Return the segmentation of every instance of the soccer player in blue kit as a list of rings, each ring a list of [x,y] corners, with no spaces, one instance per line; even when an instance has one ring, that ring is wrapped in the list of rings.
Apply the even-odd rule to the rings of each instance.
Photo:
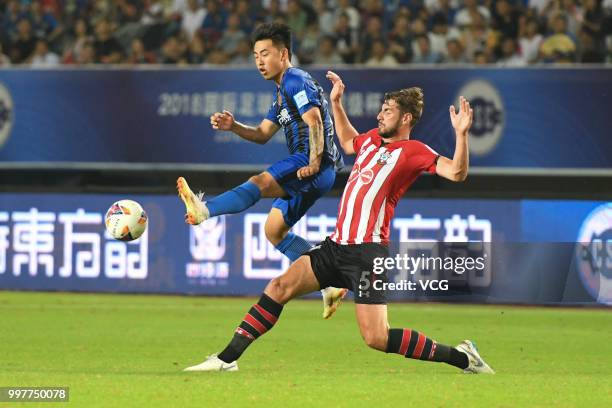
[[[225,111],[213,114],[210,119],[212,127],[217,130],[231,131],[244,139],[260,144],[266,144],[282,126],[290,156],[271,165],[266,171],[252,177],[246,182],[203,203],[201,194],[195,195],[183,177],[177,179],[177,190],[186,207],[186,223],[197,225],[211,217],[242,212],[252,206],[262,198],[275,198],[265,225],[265,235],[276,248],[293,262],[312,247],[306,240],[289,231],[315,202],[333,187],[336,175],[343,165],[343,159],[334,141],[334,128],[322,87],[305,71],[291,65],[291,33],[289,27],[283,24],[272,23],[259,26],[252,35],[253,49],[256,66],[263,77],[276,83],[276,97],[267,115],[257,127],[247,126],[235,120],[231,112]],[[346,289],[328,288],[322,290],[324,307],[323,317],[328,318],[333,314],[342,298],[346,293]]]

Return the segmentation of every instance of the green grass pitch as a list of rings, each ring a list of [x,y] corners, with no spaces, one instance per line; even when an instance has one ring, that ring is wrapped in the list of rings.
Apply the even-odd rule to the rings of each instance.
[[[421,331],[440,342],[454,344],[465,338],[475,339],[483,356],[498,373],[494,376],[465,375],[451,366],[410,360],[368,349],[361,340],[355,321],[352,301],[347,301],[330,321],[322,321],[320,302],[303,300],[289,303],[275,328],[257,341],[239,361],[240,371],[235,373],[183,373],[181,368],[201,362],[208,354],[220,351],[247,310],[254,302],[253,298],[225,298],[0,292],[0,386],[70,386],[70,402],[43,406],[100,407],[187,407],[257,406],[300,407],[324,406],[331,407],[512,407],[539,406],[612,407],[612,314],[610,310],[423,304],[390,304],[389,314],[392,327],[410,327]]]

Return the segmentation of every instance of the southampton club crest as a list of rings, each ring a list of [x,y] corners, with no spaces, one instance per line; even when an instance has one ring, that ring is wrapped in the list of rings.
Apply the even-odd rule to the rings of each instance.
[[[601,303],[612,304],[612,203],[608,203],[595,208],[586,218],[581,227],[577,241],[575,254],[578,273],[585,288],[594,299]]]
[[[391,157],[391,153],[387,151],[383,151],[377,161],[378,164],[381,165],[385,165]]]
[[[14,117],[14,106],[13,101],[9,92],[7,88],[0,82],[0,148],[4,145],[10,135],[11,130],[13,125]]]

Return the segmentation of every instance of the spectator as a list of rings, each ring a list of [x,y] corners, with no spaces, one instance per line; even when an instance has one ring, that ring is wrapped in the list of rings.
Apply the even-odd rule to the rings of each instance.
[[[412,23],[411,28],[413,36],[422,35],[427,35],[428,31],[427,26],[424,20],[420,18],[416,18]]]
[[[144,8],[143,4],[143,0],[112,0],[116,7],[115,20],[118,24],[115,31],[115,37],[120,43],[123,48],[129,48],[131,42],[134,38],[142,35],[144,28],[140,23],[143,13]]]
[[[574,60],[575,56],[576,46],[573,40],[567,33],[567,22],[565,17],[561,15],[556,15],[551,23],[551,26],[553,33],[543,41],[540,49],[540,53],[545,62],[570,62]]]
[[[546,10],[551,2],[551,0],[527,0],[527,8],[536,10],[536,15],[538,18],[544,16]]]
[[[12,44],[10,55],[13,62],[17,64],[25,63],[31,55],[36,45],[36,40],[33,35],[31,23],[27,19],[23,18],[17,24],[17,38]]]
[[[356,62],[358,49],[358,41],[357,32],[349,27],[349,17],[345,14],[341,14],[338,19],[334,32],[337,40],[337,49],[344,62],[349,64]]]
[[[517,45],[515,39],[511,37],[506,37],[502,40],[501,47],[501,57],[497,63],[498,66],[511,67],[524,67],[527,63],[525,58],[518,53]]]
[[[302,40],[300,44],[298,52],[301,63],[305,65],[313,63],[321,37],[320,31],[319,30],[318,23],[315,21],[307,27],[306,31]]]
[[[230,61],[230,64],[235,65],[249,65],[253,63],[253,56],[250,42],[247,38],[243,38],[238,44],[236,52],[234,56]]]
[[[17,36],[18,29],[17,31],[18,24],[20,20],[27,17],[21,10],[18,0],[10,0],[6,5],[2,18],[0,22],[0,34],[6,37],[0,37],[0,43],[2,40],[7,41],[11,41]]]
[[[334,14],[335,20],[339,19],[341,15],[345,14],[348,18],[348,24],[351,30],[358,30],[360,27],[360,15],[356,8],[350,5],[350,0],[337,0],[337,6]]]
[[[210,38],[213,42],[217,41],[222,35],[226,25],[227,14],[220,6],[217,0],[206,0],[206,7],[207,13],[202,25],[203,30],[205,35]]]
[[[578,61],[582,63],[601,63],[605,62],[605,58],[603,53],[597,45],[595,38],[591,34],[590,32],[583,29],[579,36],[580,40],[579,44],[580,44],[578,51]]]
[[[71,64],[76,63],[85,44],[91,43],[93,39],[89,32],[89,28],[85,19],[80,18],[75,21],[73,31],[69,34],[70,38],[66,40],[67,44],[62,59],[64,64]]]
[[[484,65],[489,64],[489,61],[484,51],[479,50],[474,53],[473,63],[477,65]]]
[[[302,8],[298,0],[289,0],[287,4],[287,23],[290,27],[292,31],[294,38],[299,42],[302,38],[306,30],[307,22],[307,14]]]
[[[368,22],[365,32],[362,37],[360,42],[361,48],[361,61],[364,62],[369,60],[372,56],[372,51],[374,42],[379,41],[384,42],[385,41],[383,36],[382,23],[381,19],[378,17],[371,17]],[[386,50],[386,44],[385,46],[385,52]]]
[[[162,0],[149,0],[144,2],[144,9],[140,20],[140,24],[144,26],[148,26],[158,24],[164,22],[164,5]]]
[[[188,7],[188,0],[172,0],[172,5],[170,9],[170,13],[168,15],[169,18],[175,20],[180,20],[184,12],[187,11]]]
[[[479,14],[474,14],[472,17],[472,24],[464,29],[462,39],[465,49],[465,54],[469,60],[475,55],[476,51],[484,51],[487,47],[487,43],[491,33],[486,24],[486,22],[483,16]],[[443,54],[446,55],[446,49]]]
[[[432,49],[429,37],[423,34],[416,37],[415,42],[416,47],[415,52],[413,59],[413,63],[426,64],[434,64],[438,63],[442,61],[442,55]]]
[[[267,6],[265,15],[264,22],[269,23],[275,22],[277,19],[281,18],[285,19],[286,17],[285,13],[281,9],[279,0],[270,0],[268,7]]]
[[[343,63],[343,60],[339,53],[336,50],[336,45],[334,37],[329,36],[322,37],[318,51],[315,57],[315,63],[321,65],[335,65]]]
[[[200,29],[206,16],[207,12],[201,5],[200,0],[187,0],[187,8],[182,12],[181,29],[185,34],[188,40],[192,39],[196,31]]]
[[[31,58],[31,67],[36,68],[51,68],[56,67],[60,65],[60,59],[58,55],[50,51],[48,45],[47,41],[43,39],[37,40],[35,48]]]
[[[86,10],[90,23],[95,27],[100,20],[106,20],[110,23],[112,21],[114,26],[116,15],[116,9],[112,7],[111,0],[93,0],[90,6]]]
[[[534,19],[530,19],[525,23],[525,27],[520,37],[519,42],[522,53],[525,59],[529,63],[533,63],[537,61],[539,48],[543,40],[543,38],[539,31],[538,22]]]
[[[154,54],[146,50],[143,42],[140,38],[136,38],[132,40],[129,53],[127,58],[127,62],[131,64],[152,64],[158,62]]]
[[[490,12],[486,7],[477,5],[477,0],[464,0],[464,8],[460,9],[456,14],[454,22],[459,28],[463,28],[472,24],[472,20],[473,16],[477,14],[481,14],[485,18],[487,25],[490,20]]]
[[[11,65],[11,61],[9,57],[3,53],[2,45],[0,42],[0,67],[6,67]]]
[[[465,56],[464,51],[463,45],[461,43],[458,39],[450,39],[447,43],[447,52],[445,56],[443,61],[446,63],[455,64],[460,64],[468,62]]]
[[[394,57],[388,53],[384,41],[378,39],[373,41],[371,49],[371,57],[367,60],[365,64],[367,67],[378,68],[385,68],[398,66],[398,63]]]
[[[82,48],[80,53],[79,53],[75,62],[79,65],[88,65],[96,63],[96,58],[95,49],[93,43],[86,43]]]
[[[32,29],[35,37],[40,38],[44,38],[49,42],[53,42],[61,35],[63,28],[52,14],[43,10],[40,0],[33,0],[30,5],[29,19],[32,24]]]
[[[93,43],[96,57],[96,61],[106,64],[116,64],[121,62],[123,51],[123,49],[117,40],[112,35],[110,24],[108,21],[103,19],[98,22],[96,26],[96,37]]]
[[[508,0],[497,0],[495,4],[495,9],[493,15],[492,28],[498,31],[503,37],[510,37],[514,39],[518,38],[518,14]]]
[[[254,19],[253,17],[258,15],[261,10],[256,10],[256,2],[253,2],[253,7],[248,0],[237,0],[235,11],[240,21],[239,25],[240,29],[246,33],[250,33],[254,27]]]
[[[574,38],[576,37],[580,26],[579,20],[582,19],[581,8],[576,5],[576,0],[551,0],[545,8],[542,14],[543,18],[549,26],[557,15],[563,15],[566,19],[567,33]]]
[[[593,42],[596,47],[603,48],[604,44],[604,13],[601,4],[601,0],[584,0],[584,17],[582,20],[582,31],[589,36],[590,40],[583,36],[588,42]],[[612,34],[612,29],[610,33]]]
[[[240,22],[239,18],[237,14],[229,14],[227,21],[227,28],[220,39],[217,44],[217,48],[221,50],[225,53],[231,58],[236,53],[239,42],[247,37],[245,33],[240,30]]]
[[[162,47],[161,54],[161,63],[166,64],[186,64],[187,62],[185,55],[185,45],[175,36],[170,36],[164,43]]]
[[[379,19],[382,23],[384,20],[384,8],[381,0],[363,0],[361,3],[361,8],[362,10],[360,18],[361,20],[361,25],[367,26],[369,19],[374,17]],[[387,26],[384,23],[383,27]]]
[[[123,29],[129,24],[133,23],[138,24],[140,21],[142,16],[142,12],[144,9],[142,0],[113,0],[113,4],[114,4],[116,8],[115,12],[116,20]]]
[[[316,14],[317,15],[318,25],[322,35],[329,35],[333,34],[335,21],[334,16],[327,6],[327,0],[313,0],[313,7]]]
[[[455,27],[449,28],[447,18],[445,14],[438,12],[431,18],[432,30],[428,35],[430,42],[432,52],[441,55],[446,55],[446,45],[448,40],[452,38],[460,38],[460,32]],[[473,27],[476,21],[474,21]]]
[[[209,52],[209,48],[203,35],[199,33],[196,33],[191,40],[187,52],[187,59],[189,64],[193,64],[197,65],[205,63],[207,57]]]
[[[399,63],[408,63],[412,58],[412,37],[410,33],[409,20],[404,16],[400,16],[396,18],[393,29],[389,35],[389,51]]]
[[[140,28],[137,33],[137,37],[141,38],[146,49],[151,50],[158,50],[162,43],[168,33],[178,32],[179,28],[179,23],[165,16],[167,12],[164,8],[164,4],[165,0],[146,0],[144,10],[140,22]]]
[[[453,22],[456,16],[458,0],[425,0],[425,3],[430,15],[439,15],[444,16],[446,22]]]
[[[212,51],[211,51],[206,60],[207,65],[208,64],[217,65],[222,65],[227,64],[229,59],[227,54],[220,50],[216,49]]]

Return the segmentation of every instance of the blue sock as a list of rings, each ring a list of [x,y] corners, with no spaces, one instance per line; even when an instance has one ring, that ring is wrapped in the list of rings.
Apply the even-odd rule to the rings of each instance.
[[[232,214],[241,212],[255,204],[261,197],[261,193],[258,187],[254,183],[247,181],[241,185],[214,198],[205,202],[211,217],[226,214]]]
[[[291,262],[293,262],[306,252],[311,249],[312,246],[304,239],[290,232],[276,247],[279,251],[289,258]]]

